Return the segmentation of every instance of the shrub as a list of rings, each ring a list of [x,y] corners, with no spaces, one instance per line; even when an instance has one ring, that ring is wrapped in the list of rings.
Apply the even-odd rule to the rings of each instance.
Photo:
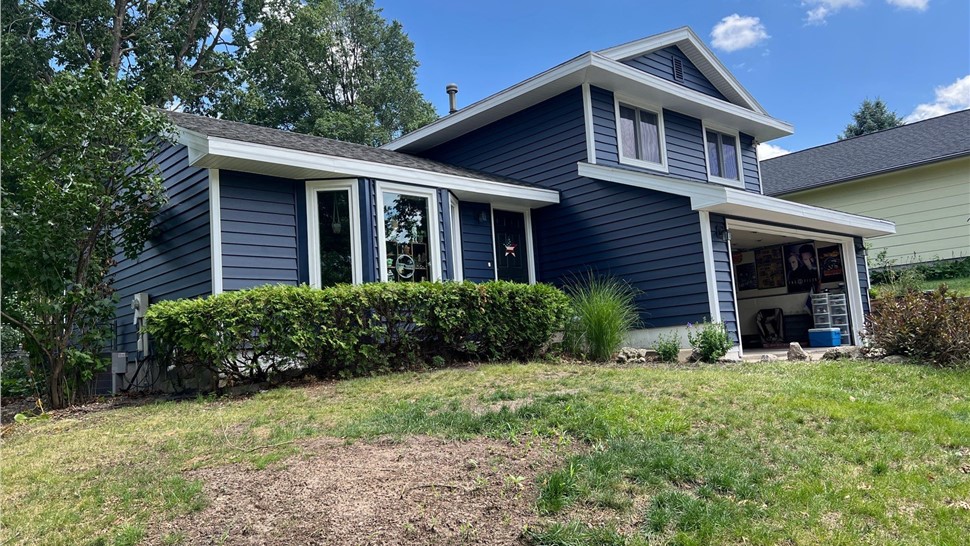
[[[926,293],[913,290],[898,296],[874,301],[871,315],[867,319],[868,342],[890,354],[904,355],[940,366],[967,366],[970,361],[970,298],[952,297],[947,287],[943,284],[936,291]]]
[[[682,340],[678,334],[672,332],[668,334],[660,334],[654,348],[661,362],[677,362]]]
[[[688,324],[688,340],[690,344],[699,354],[701,361],[712,363],[723,357],[733,345],[730,339],[724,324],[719,322],[711,323],[705,319],[703,323],[699,325],[694,325]]]
[[[575,279],[567,288],[570,298],[573,317],[564,331],[564,350],[578,356],[585,356],[594,360],[607,361],[618,351],[622,344],[626,333],[640,322],[635,300],[636,291],[623,281],[614,278],[594,276],[591,272],[588,276]]]
[[[236,382],[273,380],[279,373],[294,367],[307,368],[321,375],[346,377],[428,365],[442,366],[455,361],[528,359],[538,354],[563,323],[569,301],[561,291],[546,285],[525,285],[506,282],[479,283],[375,283],[360,285],[339,285],[322,290],[301,286],[271,285],[198,299],[157,302],[149,310],[145,326],[164,362],[184,367],[202,367]]]

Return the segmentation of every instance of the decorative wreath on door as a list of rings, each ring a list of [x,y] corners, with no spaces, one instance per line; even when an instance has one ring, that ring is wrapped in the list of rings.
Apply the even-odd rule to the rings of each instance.
[[[415,272],[415,262],[414,258],[407,254],[399,254],[395,261],[395,271],[400,279],[409,279],[413,277]]]

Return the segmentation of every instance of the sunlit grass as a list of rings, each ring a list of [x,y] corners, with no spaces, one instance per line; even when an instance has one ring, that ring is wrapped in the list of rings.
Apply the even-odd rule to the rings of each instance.
[[[192,469],[237,463],[256,469],[289,464],[308,449],[301,440],[328,435],[361,442],[380,436],[437,435],[460,439],[484,436],[517,442],[536,437],[574,444],[574,454],[538,482],[537,527],[530,532],[534,542],[548,544],[651,543],[960,544],[970,530],[970,372],[853,362],[800,364],[784,362],[730,366],[628,368],[554,364],[502,365],[382,376],[307,387],[282,388],[235,400],[210,398],[154,404],[22,425],[2,443],[0,541],[15,544],[135,544],[149,535],[153,523],[204,508],[209,503]],[[584,519],[589,512],[598,514],[595,529]]]

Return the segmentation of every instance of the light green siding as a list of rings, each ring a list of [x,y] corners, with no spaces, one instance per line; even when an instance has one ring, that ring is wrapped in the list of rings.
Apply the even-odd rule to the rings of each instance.
[[[943,162],[782,196],[789,200],[892,221],[896,223],[897,234],[867,240],[872,246],[871,257],[886,249],[888,258],[900,264],[970,256],[970,158],[964,157]]]

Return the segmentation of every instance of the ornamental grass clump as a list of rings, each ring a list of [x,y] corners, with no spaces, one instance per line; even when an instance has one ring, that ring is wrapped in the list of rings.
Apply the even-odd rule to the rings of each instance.
[[[639,325],[639,316],[635,301],[637,291],[624,281],[615,278],[598,276],[591,273],[584,277],[574,279],[566,288],[571,300],[573,316],[564,332],[563,347],[565,351],[574,355],[597,361],[609,361],[621,347],[627,332]]]

